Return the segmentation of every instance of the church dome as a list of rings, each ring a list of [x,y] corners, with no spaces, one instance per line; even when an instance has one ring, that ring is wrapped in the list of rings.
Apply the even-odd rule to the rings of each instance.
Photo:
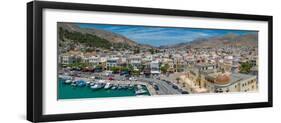
[[[230,74],[224,73],[225,74],[220,74],[216,77],[214,82],[217,84],[225,84],[229,83],[231,79]]]

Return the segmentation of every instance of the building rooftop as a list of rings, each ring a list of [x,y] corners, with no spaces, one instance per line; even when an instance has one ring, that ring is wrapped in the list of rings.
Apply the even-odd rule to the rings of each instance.
[[[216,80],[217,80],[216,76],[215,78],[216,74],[209,75],[207,78],[209,79],[213,79],[214,80],[214,84],[216,86],[228,86],[238,82],[252,78],[256,78],[256,76],[247,74],[235,73],[233,73],[228,76],[230,77],[222,76],[221,76],[219,81],[215,81]]]

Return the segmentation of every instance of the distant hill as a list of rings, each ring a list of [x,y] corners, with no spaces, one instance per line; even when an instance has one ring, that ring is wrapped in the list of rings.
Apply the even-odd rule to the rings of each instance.
[[[243,46],[250,46],[257,47],[258,43],[258,34],[256,33],[251,33],[242,35],[238,35],[230,33],[223,36],[219,36],[206,38],[198,38],[190,42],[176,44],[171,46],[163,46],[159,48],[181,48],[185,47],[200,48],[216,48],[226,46],[237,46],[235,47]]]
[[[185,43],[181,43],[173,45],[166,45],[158,47],[154,47],[149,45],[139,44],[133,40],[129,39],[122,35],[112,32],[94,28],[81,28],[77,25],[72,23],[64,23],[60,22],[57,24],[58,32],[58,36],[59,52],[66,52],[70,50],[76,49],[88,51],[92,51],[96,49],[114,49],[116,50],[129,49],[137,51],[140,49],[163,48],[184,48],[188,47],[197,48],[213,48],[227,46],[252,46],[257,47],[258,43],[258,33],[252,33],[241,35],[234,34],[232,33],[221,36],[212,37],[204,38],[198,38],[190,42]]]
[[[95,47],[98,48],[110,49],[111,48],[125,48],[123,49],[132,48],[149,48],[149,46],[136,43],[136,42],[129,39],[124,36],[112,32],[94,28],[81,28],[77,25],[70,23],[63,23],[59,22],[57,25],[58,29],[58,34],[59,46],[67,49],[76,48],[79,46],[83,48],[90,49]]]

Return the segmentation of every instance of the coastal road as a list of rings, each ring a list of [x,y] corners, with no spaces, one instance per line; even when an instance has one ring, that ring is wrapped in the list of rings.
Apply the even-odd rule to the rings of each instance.
[[[159,95],[170,95],[177,94],[181,94],[180,90],[173,88],[172,85],[169,84],[164,81],[151,78],[136,78],[140,81],[145,81],[143,82],[153,83],[159,87],[159,90],[157,91]]]

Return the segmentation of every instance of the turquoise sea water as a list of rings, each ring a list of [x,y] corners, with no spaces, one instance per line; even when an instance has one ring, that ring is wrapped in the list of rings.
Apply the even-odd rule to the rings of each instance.
[[[93,90],[89,87],[85,86],[86,87],[80,87],[72,86],[69,84],[65,84],[64,85],[63,80],[59,80],[58,85],[58,99],[72,99],[89,98],[97,98],[114,97],[119,97],[132,96],[136,96],[135,93],[134,89],[117,89],[113,90],[109,89],[103,89]],[[148,93],[144,95],[151,95]]]

